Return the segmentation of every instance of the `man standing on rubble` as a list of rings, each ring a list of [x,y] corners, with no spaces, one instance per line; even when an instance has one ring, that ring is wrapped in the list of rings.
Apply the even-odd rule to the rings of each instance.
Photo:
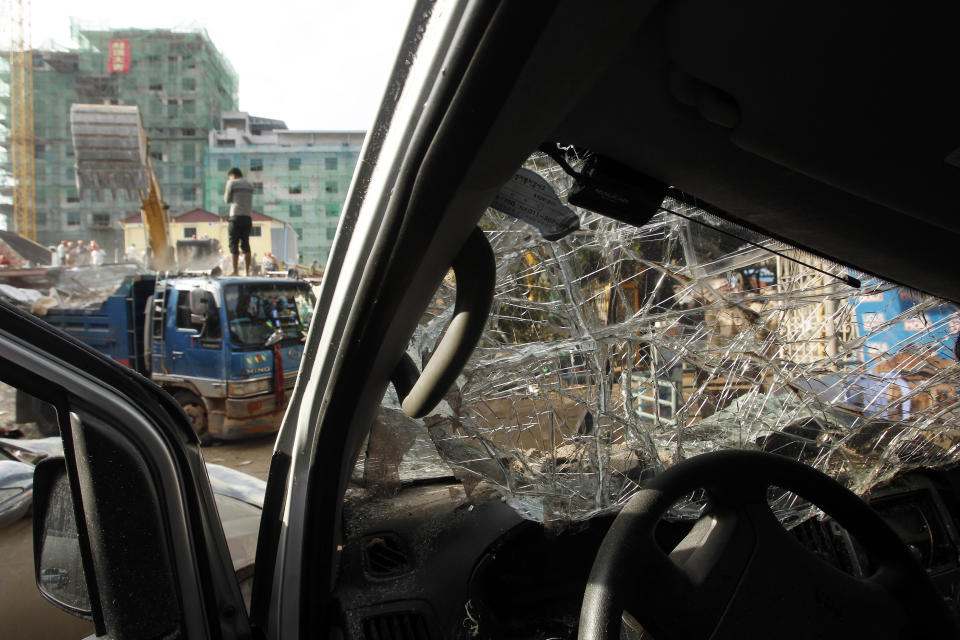
[[[101,266],[104,264],[106,255],[105,251],[99,247],[97,241],[91,241],[90,254],[90,261],[93,266]]]
[[[230,205],[228,224],[229,250],[232,255],[233,276],[238,276],[238,266],[239,250],[243,251],[245,262],[246,275],[250,276],[252,263],[249,239],[252,223],[251,219],[253,191],[253,185],[243,177],[240,168],[234,167],[229,170],[224,197],[224,201]]]
[[[56,247],[57,261],[57,266],[66,266],[67,262],[68,246],[66,240],[61,240],[60,244]]]
[[[83,240],[77,240],[76,265],[90,265],[90,259],[89,248],[85,246]]]
[[[67,252],[66,257],[67,261],[66,264],[72,267],[78,265],[78,250],[76,245],[71,241],[67,241]]]

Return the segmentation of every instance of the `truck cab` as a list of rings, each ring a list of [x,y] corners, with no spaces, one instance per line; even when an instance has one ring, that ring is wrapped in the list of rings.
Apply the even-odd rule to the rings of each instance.
[[[197,277],[160,280],[148,316],[147,327],[152,379],[170,391],[184,409],[198,433],[207,438],[234,439],[277,429],[294,385],[302,354],[304,337],[313,311],[314,297],[308,284],[291,279],[231,278],[220,279]]]

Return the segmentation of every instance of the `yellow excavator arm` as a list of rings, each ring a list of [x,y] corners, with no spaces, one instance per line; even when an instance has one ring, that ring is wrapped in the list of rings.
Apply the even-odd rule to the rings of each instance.
[[[117,105],[72,104],[70,114],[70,121],[75,154],[78,192],[81,198],[90,189],[111,191],[115,197],[118,192],[141,199],[141,211],[153,268],[160,270],[174,269],[173,246],[171,240],[169,215],[152,164],[147,136],[137,106]]]

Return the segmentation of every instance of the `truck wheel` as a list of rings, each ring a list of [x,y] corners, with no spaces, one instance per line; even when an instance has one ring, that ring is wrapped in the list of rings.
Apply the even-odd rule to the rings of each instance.
[[[200,439],[201,444],[206,445],[212,443],[212,438],[209,433],[208,429],[207,412],[203,401],[195,394],[187,390],[181,389],[174,392],[173,397],[180,405]]]

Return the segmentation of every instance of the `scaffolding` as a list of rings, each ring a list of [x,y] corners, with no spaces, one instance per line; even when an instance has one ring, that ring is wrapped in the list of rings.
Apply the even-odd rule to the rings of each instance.
[[[9,88],[10,114],[11,118],[10,145],[14,181],[13,204],[15,230],[21,235],[31,240],[36,240],[35,166],[33,149],[34,141],[33,66],[33,54],[30,43],[29,0],[15,0],[11,17],[12,27],[12,40],[10,49]]]
[[[803,255],[796,251],[789,252],[798,254],[799,262],[778,256],[776,260],[777,274],[777,295],[786,297],[802,290],[808,298],[808,303],[785,309],[780,323],[786,335],[792,336],[791,340],[782,342],[780,356],[786,360],[805,363],[828,362],[830,368],[837,368],[835,360],[838,353],[838,345],[847,343],[858,336],[856,317],[851,299],[838,299],[837,292],[841,287],[837,278],[824,273],[828,263],[816,257]]]
[[[36,237],[42,244],[51,245],[63,239],[95,240],[107,249],[109,258],[123,253],[120,220],[139,212],[139,198],[105,192],[78,194],[69,124],[70,107],[73,103],[138,105],[151,143],[151,156],[172,215],[203,206],[206,149],[209,130],[217,127],[221,111],[236,109],[238,80],[237,74],[202,29],[180,30],[154,29],[90,29],[74,23],[71,28],[78,47],[67,51],[35,51],[33,57],[34,159],[35,165]],[[109,71],[111,41],[127,41],[128,63],[119,73]],[[0,95],[0,108],[14,108],[9,98]],[[12,153],[16,137],[0,143]]]

